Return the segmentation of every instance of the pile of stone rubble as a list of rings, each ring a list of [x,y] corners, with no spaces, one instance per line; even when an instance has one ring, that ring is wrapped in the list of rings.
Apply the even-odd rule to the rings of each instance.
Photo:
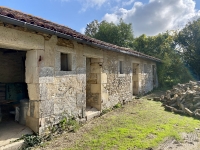
[[[183,84],[179,84],[173,87],[173,89],[166,91],[166,94],[161,96],[160,99],[163,104],[163,105],[165,108],[165,110],[180,114],[184,114],[195,117],[199,119],[200,119],[200,81],[196,82],[190,81],[189,83]]]

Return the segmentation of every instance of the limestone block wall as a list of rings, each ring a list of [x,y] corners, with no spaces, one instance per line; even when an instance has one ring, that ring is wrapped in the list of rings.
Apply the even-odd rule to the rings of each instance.
[[[118,103],[122,103],[131,100],[133,92],[132,83],[133,63],[139,64],[138,77],[138,89],[140,93],[144,93],[153,89],[152,80],[152,62],[124,54],[101,49],[85,45],[74,41],[61,39],[54,36],[48,36],[51,38],[46,38],[40,34],[13,29],[4,27],[0,25],[0,37],[0,48],[10,48],[18,50],[26,50],[26,60],[25,64],[26,68],[25,75],[25,82],[27,83],[29,98],[29,107],[27,115],[27,120],[26,124],[35,132],[44,133],[47,128],[48,127],[58,123],[64,117],[68,117],[72,116],[76,118],[81,118],[85,117],[86,103],[100,110],[112,107]],[[70,71],[61,71],[61,52],[70,56]],[[1,58],[1,52],[0,55],[0,60],[5,60],[8,64],[10,59]],[[143,64],[147,64],[145,73]],[[17,59],[15,59],[16,65],[19,64]],[[121,71],[119,66],[120,62],[122,65]],[[0,67],[4,65],[4,61],[0,65]],[[15,71],[21,74],[19,70]],[[86,63],[90,58],[90,62]],[[16,77],[20,77],[17,74]],[[8,79],[4,79],[5,82]]]
[[[15,27],[18,29],[14,29],[14,28],[12,25],[8,26],[5,24],[1,22],[0,23],[0,31],[1,35],[0,40],[0,47],[3,48],[11,49],[22,50],[31,50],[44,49],[44,37],[37,34],[32,34],[34,33],[27,32],[27,29],[22,29]]]
[[[83,54],[81,49],[77,48],[73,49],[73,43],[69,43],[71,47],[57,46],[58,40],[56,36],[52,36],[49,40],[45,40],[44,45],[44,49],[35,50],[28,50],[26,54],[26,82],[28,86],[29,99],[29,107],[27,115],[27,124],[34,132],[44,133],[48,127],[58,123],[64,117],[68,117],[83,118],[85,114],[86,104],[85,99],[86,101],[86,58]],[[61,53],[65,53],[70,54],[71,58],[71,71],[61,71]]]
[[[101,75],[97,74],[93,74],[89,71],[91,71],[90,65],[86,67],[87,79],[90,83],[90,84],[87,84],[87,91],[91,91],[91,86],[90,85],[92,82],[93,84],[98,82],[100,77],[101,83],[101,110],[112,107],[118,103],[126,102],[127,101],[131,100],[133,92],[133,73],[134,65],[137,66],[137,73],[135,79],[137,82],[138,94],[144,94],[152,90],[153,90],[153,78],[152,65],[156,64],[153,62],[134,57],[117,53],[118,52],[104,51],[103,50],[102,66]],[[93,99],[97,101],[99,96],[96,91],[96,95],[91,96],[86,98],[86,99],[90,105],[91,100]],[[119,61],[123,61],[123,74],[119,74]],[[87,64],[89,64],[89,58],[88,60]],[[144,64],[146,65],[144,71]]]
[[[7,53],[5,52],[7,51],[0,50],[0,82],[3,83],[23,82],[25,82],[25,60],[26,52],[18,52],[14,51]]]
[[[101,110],[112,107],[116,104],[131,100],[132,96],[132,57],[109,51],[96,49],[83,45],[74,42],[72,47],[57,46],[57,38],[53,36],[49,41],[45,41],[45,50],[32,50],[27,52],[27,60],[26,64],[27,68],[26,75],[27,76],[26,81],[28,84],[30,101],[30,105],[28,113],[28,125],[41,133],[45,132],[46,128],[58,123],[64,116],[68,117],[73,116],[76,118],[81,118],[85,116],[86,103]],[[60,59],[61,53],[68,53],[72,58],[72,71],[61,71],[60,64]],[[123,61],[123,74],[119,74],[119,60]],[[86,83],[87,80],[89,75],[90,84]],[[38,124],[32,124],[32,122],[37,122],[38,119]],[[85,92],[90,91],[90,94]],[[98,101],[95,104],[94,101]],[[86,61],[91,61],[87,63]]]
[[[141,72],[139,74],[139,94],[143,94],[142,95],[152,90],[153,90],[154,86],[153,81],[153,67],[151,66],[155,65],[156,66],[154,62],[141,60],[140,67]]]
[[[118,103],[120,103],[131,100],[132,96],[132,88],[130,88],[132,83],[131,66],[131,60],[129,56],[119,54],[119,53],[107,51],[104,51],[103,65],[103,69],[102,71],[104,75],[102,77],[104,80],[102,84],[102,109],[104,109],[112,107]],[[122,60],[123,62],[123,74],[119,74],[119,61]],[[119,57],[120,55],[120,59]]]
[[[61,76],[55,76],[51,83],[40,83],[40,97],[41,95],[40,112],[41,124],[42,128],[39,130],[43,130],[50,125],[53,125],[59,123],[59,122],[63,117],[67,117],[68,118],[72,116],[76,118],[80,118],[84,117],[85,103],[85,75],[67,75],[63,77]]]
[[[68,47],[58,46],[56,45],[57,41],[56,42],[56,37],[51,37],[50,41],[46,41],[45,48],[44,67],[41,67],[39,75],[40,103],[39,118],[40,116],[40,128],[39,132],[44,133],[46,128],[55,124],[59,123],[59,121],[65,117],[69,118],[70,117],[81,118],[85,117],[86,101],[86,57],[82,55],[82,51],[77,45],[77,49],[73,49]],[[61,71],[61,53],[65,53],[70,55],[71,59],[71,71]]]

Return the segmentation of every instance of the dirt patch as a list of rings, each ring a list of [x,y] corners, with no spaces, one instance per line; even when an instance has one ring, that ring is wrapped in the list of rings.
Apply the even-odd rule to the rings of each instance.
[[[197,128],[194,132],[190,133],[182,133],[182,139],[183,139],[182,141],[178,141],[174,139],[170,138],[168,139],[157,148],[155,149],[158,150],[170,150],[168,149],[175,150],[199,150],[200,146],[199,138],[200,132],[199,128],[198,130]]]
[[[154,97],[160,97],[165,94],[165,91],[160,90],[156,90],[151,93],[141,98],[143,98],[146,99],[144,98],[149,99],[153,100]]]

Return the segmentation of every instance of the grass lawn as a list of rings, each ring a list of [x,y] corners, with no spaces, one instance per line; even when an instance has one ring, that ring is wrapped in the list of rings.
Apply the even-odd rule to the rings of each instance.
[[[79,150],[89,150],[87,149],[95,150],[104,149],[102,150],[118,149],[122,150],[133,149],[145,149],[151,147],[155,147],[159,145],[164,139],[168,137],[172,137],[178,140],[182,140],[181,139],[180,133],[187,132],[192,132],[196,128],[200,128],[200,121],[186,116],[182,116],[168,112],[164,111],[164,108],[162,107],[160,102],[149,101],[145,99],[139,99],[132,102],[126,105],[122,108],[117,109],[104,115],[101,123],[98,124],[86,133],[84,133],[81,139],[77,140],[75,145],[70,145],[72,146],[64,149]]]

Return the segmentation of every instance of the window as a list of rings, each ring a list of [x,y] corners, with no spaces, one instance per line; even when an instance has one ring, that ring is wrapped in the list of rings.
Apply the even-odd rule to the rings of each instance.
[[[152,71],[154,77],[155,74],[155,65],[152,65]]]
[[[147,64],[144,64],[144,73],[148,73],[148,71]]]
[[[69,54],[61,53],[61,71],[71,71],[71,67],[72,69],[71,64],[71,55]]]
[[[155,88],[156,84],[156,66],[154,65],[152,65],[152,69],[153,81],[153,85]]]
[[[123,61],[119,61],[119,73],[122,74],[123,74]]]

